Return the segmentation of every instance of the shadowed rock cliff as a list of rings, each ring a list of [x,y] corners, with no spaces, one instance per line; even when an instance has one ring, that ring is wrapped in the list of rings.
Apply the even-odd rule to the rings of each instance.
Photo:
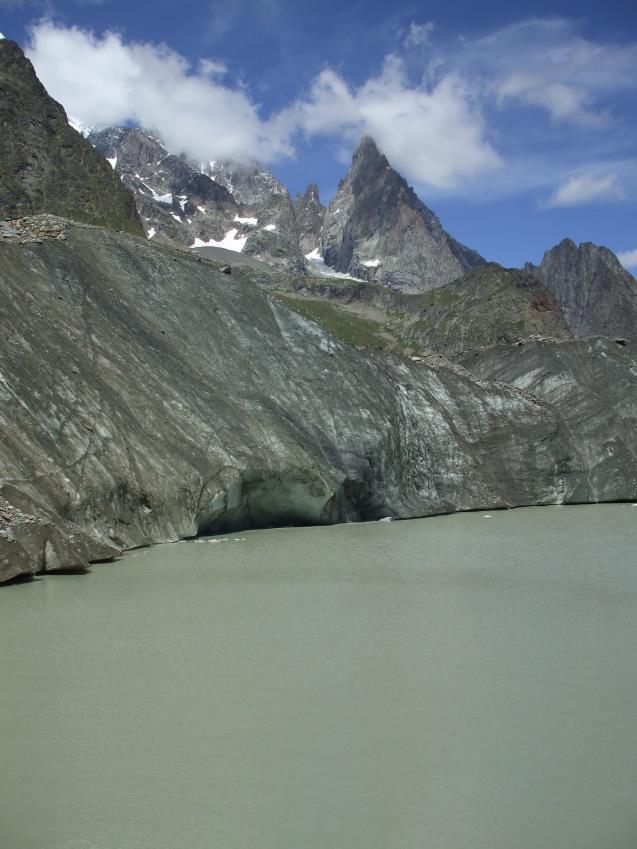
[[[318,246],[322,225],[325,217],[326,209],[320,201],[318,186],[314,183],[309,185],[303,195],[297,194],[294,204],[296,223],[301,251],[305,255],[315,250]]]
[[[622,344],[610,339],[593,337],[583,340],[565,340],[560,342],[532,341],[519,347],[497,346],[467,354],[461,362],[480,378],[500,381],[519,388],[548,403],[557,411],[563,427],[573,438],[573,450],[569,462],[570,469],[581,472],[580,483],[570,494],[575,500],[588,501],[592,495],[595,501],[618,500],[634,500],[637,496],[637,343]]]
[[[426,294],[414,302],[408,314],[403,317],[402,338],[448,356],[454,357],[468,350],[490,346],[499,343],[514,343],[535,336],[563,339],[572,335],[566,324],[556,299],[531,273],[501,267],[493,262],[474,269],[456,281]]]
[[[108,163],[81,135],[69,126],[64,109],[49,96],[36,76],[32,65],[15,42],[0,39],[0,219],[10,219],[42,212],[47,212],[132,233],[143,233],[133,196],[121,182]]]
[[[615,255],[609,249],[585,242],[577,246],[571,239],[564,239],[561,243],[546,252],[536,273],[561,306],[567,325],[576,337],[600,334],[637,339],[637,280],[623,268]]]

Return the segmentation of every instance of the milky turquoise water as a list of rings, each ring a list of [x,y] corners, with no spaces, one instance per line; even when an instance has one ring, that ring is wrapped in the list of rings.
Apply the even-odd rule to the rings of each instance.
[[[636,849],[637,840],[637,509],[625,504],[469,514],[405,522],[239,533],[215,542],[188,542],[134,552],[116,563],[97,566],[87,576],[53,576],[0,590],[0,849]]]

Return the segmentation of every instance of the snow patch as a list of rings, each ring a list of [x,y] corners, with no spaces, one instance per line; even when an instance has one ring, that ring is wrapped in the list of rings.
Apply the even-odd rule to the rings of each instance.
[[[179,216],[174,213],[170,213],[172,218],[174,219],[179,223],[181,223],[181,220]]]
[[[335,277],[342,279],[348,279],[362,282],[360,279],[348,274],[339,272],[325,264],[323,257],[319,254],[319,248],[317,247],[311,252],[305,255],[305,259],[309,262],[311,270],[315,273],[321,276]]]
[[[137,173],[135,176],[151,193],[154,200],[160,203],[168,205],[173,205],[173,195],[168,193],[163,195],[158,194],[155,190],[144,181],[141,178]]]
[[[246,244],[248,237],[246,236],[237,237],[238,230],[235,227],[226,233],[222,240],[218,241],[211,239],[207,243],[196,237],[190,248],[211,247],[218,247],[237,252],[241,252]]]
[[[185,208],[188,202],[188,200],[187,196],[178,196],[179,198],[179,204],[182,210],[182,212],[185,211]]]
[[[197,210],[200,212],[205,214],[206,211],[204,207],[200,206],[197,206]]]
[[[263,227],[264,232],[265,231],[269,231],[271,232],[276,230],[276,225],[274,224],[269,224]]]
[[[363,266],[367,267],[374,268],[378,267],[380,263],[380,259],[376,259],[372,260],[369,260],[361,262]]]
[[[252,226],[256,226],[258,222],[258,218],[248,217],[240,217],[237,213],[234,218],[234,221],[239,223],[248,225]]]
[[[113,169],[115,169],[117,162],[117,156],[116,156],[112,158],[106,157],[109,163]]]
[[[70,126],[86,138],[90,133],[92,131],[92,127],[86,125],[77,119],[71,116],[67,116],[67,119]]]
[[[148,232],[147,237],[148,239],[152,239],[156,234],[156,231],[154,227],[151,227]]]
[[[0,40],[5,40],[5,36],[0,32]]]

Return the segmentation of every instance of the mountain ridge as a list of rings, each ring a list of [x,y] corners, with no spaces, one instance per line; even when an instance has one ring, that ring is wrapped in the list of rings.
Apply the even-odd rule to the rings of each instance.
[[[0,219],[13,219],[25,215],[48,212],[141,235],[143,231],[133,196],[113,173],[110,167],[85,139],[70,126],[64,108],[50,97],[36,76],[33,66],[16,42],[2,38],[0,45],[0,124],[3,128],[0,138]],[[25,113],[29,120],[21,120]]]

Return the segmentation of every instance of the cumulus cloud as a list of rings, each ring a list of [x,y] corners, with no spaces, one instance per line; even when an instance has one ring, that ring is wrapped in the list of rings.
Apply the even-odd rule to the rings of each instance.
[[[158,132],[169,149],[186,153],[199,160],[228,158],[271,161],[291,154],[292,150],[288,136],[269,121],[261,118],[258,108],[242,89],[222,85],[218,79],[225,66],[207,58],[196,70],[181,56],[164,45],[124,42],[120,35],[110,32],[100,37],[78,28],[64,28],[45,20],[34,27],[27,52],[47,90],[63,104],[68,112],[85,124],[94,125],[135,123]]]
[[[486,138],[484,123],[465,82],[459,75],[447,74],[431,85],[411,85],[399,57],[388,56],[381,73],[354,89],[336,72],[327,68],[314,79],[307,95],[279,113],[264,119],[244,89],[222,84],[221,77],[228,78],[226,65],[207,58],[195,68],[167,46],[125,42],[120,35],[111,32],[99,37],[82,29],[61,27],[43,21],[33,28],[28,53],[48,91],[76,118],[88,125],[135,123],[156,131],[170,149],[185,152],[197,160],[229,158],[270,162],[292,154],[295,136],[333,136],[351,146],[364,134],[372,135],[393,164],[411,181],[449,189],[461,181],[499,166],[499,157]]]
[[[570,178],[556,189],[545,206],[552,207],[562,207],[580,205],[592,202],[599,202],[619,200],[624,197],[624,192],[615,174],[598,175],[585,173]]]
[[[364,134],[372,136],[395,168],[411,180],[440,188],[451,188],[464,179],[488,172],[500,164],[499,156],[487,139],[483,119],[472,101],[471,91],[459,75],[448,74],[430,86],[423,84],[414,87],[407,80],[401,60],[395,56],[389,56],[379,76],[371,78],[358,88],[351,88],[343,78],[333,70],[327,68],[315,79],[306,97],[299,100],[288,112],[291,122],[308,135],[344,136],[354,142]]]
[[[406,48],[419,47],[428,44],[431,40],[432,34],[435,27],[434,22],[427,22],[423,24],[418,24],[412,21],[405,37],[404,41]]]
[[[629,251],[619,252],[617,256],[621,264],[627,269],[637,268],[637,249]]]
[[[221,77],[228,73],[229,70],[227,65],[223,62],[216,60],[206,58],[200,60],[198,64],[198,71],[202,76],[215,77]]]
[[[96,34],[43,21],[34,27],[28,52],[44,84],[75,118],[87,125],[137,123],[157,132],[172,151],[185,153],[198,160],[225,159],[272,162],[292,155],[305,138],[327,137],[331,148],[349,155],[362,134],[371,135],[393,165],[411,181],[430,190],[451,191],[510,192],[553,185],[573,168],[573,152],[564,150],[565,123],[584,128],[575,140],[602,137],[598,130],[613,120],[609,107],[610,97],[637,87],[637,45],[594,42],[580,37],[572,21],[554,19],[523,21],[482,37],[445,42],[443,37],[432,39],[433,24],[413,22],[402,38],[401,55],[389,55],[380,69],[355,86],[334,68],[325,67],[289,105],[277,113],[265,115],[244,86],[235,83],[227,67],[212,55],[194,65],[164,45],[128,42],[117,33]],[[571,177],[558,187],[546,205],[562,206],[621,197],[621,186],[631,187],[618,163]],[[246,16],[250,0],[238,0],[226,14],[216,13],[213,20],[218,32],[225,32]],[[280,12],[280,0],[260,0],[255,7],[258,21],[276,19]],[[525,132],[518,132],[520,107],[528,111]],[[507,123],[509,106],[515,106],[515,124]],[[596,162],[596,154],[589,145],[585,162]],[[536,136],[527,141],[529,121]]]

